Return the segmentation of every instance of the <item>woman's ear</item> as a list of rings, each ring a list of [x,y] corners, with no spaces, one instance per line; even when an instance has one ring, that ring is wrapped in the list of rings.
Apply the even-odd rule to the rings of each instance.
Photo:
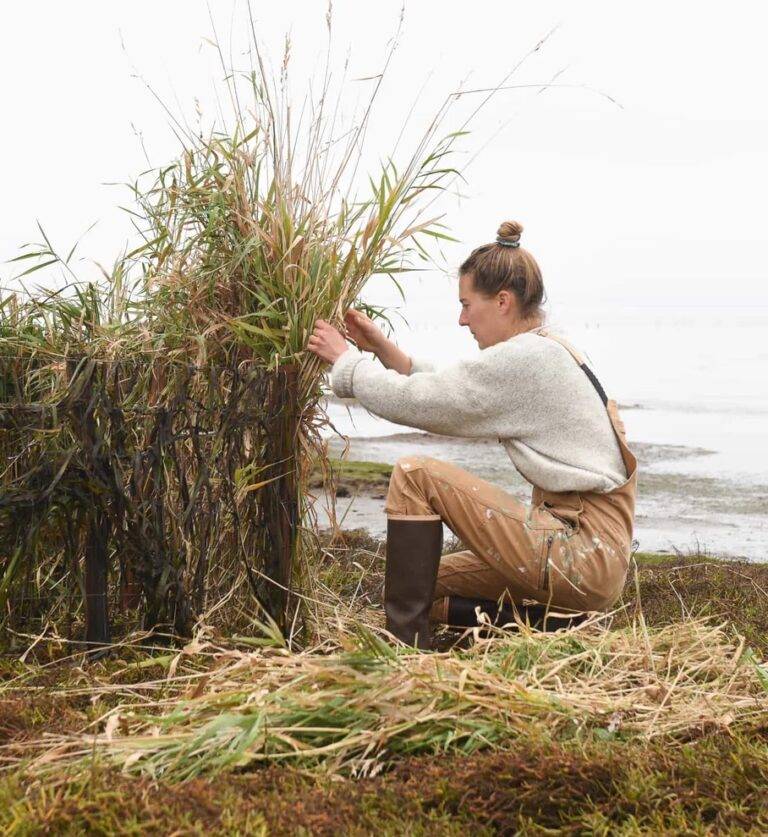
[[[507,314],[514,305],[514,298],[513,294],[506,290],[500,290],[497,295],[497,303],[500,313]]]

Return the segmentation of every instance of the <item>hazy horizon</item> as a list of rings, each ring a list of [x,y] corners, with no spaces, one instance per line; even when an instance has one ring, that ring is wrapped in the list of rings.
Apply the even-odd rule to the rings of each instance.
[[[448,91],[493,85],[554,26],[560,26],[511,81],[519,85],[555,81],[568,87],[502,92],[475,122],[466,155],[491,142],[467,169],[462,198],[445,196],[439,206],[459,243],[444,245],[444,270],[425,275],[437,296],[454,293],[443,281],[473,246],[491,239],[500,220],[514,218],[525,224],[524,241],[540,260],[553,306],[664,306],[768,309],[767,268],[762,198],[768,184],[768,105],[761,93],[768,62],[761,40],[768,11],[754,3],[732,3],[726,16],[714,3],[647,4],[632,8],[602,2],[521,4],[477,2],[471,15],[430,2],[406,4],[400,44],[386,78],[369,139],[372,158],[386,154],[420,87],[428,82],[410,124],[416,134]],[[205,3],[169,0],[160,7],[145,0],[126,6],[72,2],[62,6],[34,1],[3,10],[0,57],[4,78],[5,129],[2,133],[6,202],[0,238],[0,261],[12,258],[24,242],[38,239],[37,218],[63,251],[93,222],[99,222],[82,244],[82,254],[109,265],[125,245],[131,231],[128,217],[116,207],[129,199],[126,191],[101,184],[131,180],[150,163],[160,166],[179,153],[167,116],[135,73],[142,75],[177,112],[192,118],[198,105],[206,115],[216,112],[212,83],[223,75],[208,42],[212,29]],[[326,40],[325,6],[289,2],[278,8],[253,3],[258,36],[275,62],[279,62],[286,33],[290,33],[292,90],[300,98],[313,71],[321,67]],[[378,72],[401,11],[397,1],[368,6],[338,1],[332,10],[335,72],[349,53],[349,78],[356,79]],[[218,2],[214,15],[219,39],[236,57],[244,38],[245,4]],[[14,266],[2,264],[0,278],[7,286]],[[95,268],[82,262],[78,269],[95,276]]]

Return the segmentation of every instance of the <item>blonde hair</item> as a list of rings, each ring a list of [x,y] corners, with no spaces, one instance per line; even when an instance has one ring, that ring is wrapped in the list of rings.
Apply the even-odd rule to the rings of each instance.
[[[477,247],[459,267],[459,275],[472,274],[475,290],[490,297],[502,290],[511,291],[516,297],[521,317],[525,319],[535,316],[543,316],[542,305],[545,298],[543,281],[540,269],[533,255],[518,244],[524,227],[516,221],[504,221],[497,230],[497,241]]]

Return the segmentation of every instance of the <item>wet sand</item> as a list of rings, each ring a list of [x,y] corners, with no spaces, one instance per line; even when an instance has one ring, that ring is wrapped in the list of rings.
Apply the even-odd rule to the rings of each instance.
[[[716,452],[702,447],[632,442],[630,437],[630,445],[639,460],[639,482],[635,535],[640,551],[653,552],[703,553],[761,561],[768,561],[768,485],[709,472],[707,460],[717,463]],[[389,435],[350,436],[346,459],[394,464],[399,458],[416,452],[449,461],[509,491],[521,500],[529,500],[531,487],[517,472],[496,439],[469,439],[439,436],[407,430]],[[344,528],[364,528],[379,536],[385,534],[384,493],[380,484],[377,488],[354,487],[350,497],[336,497],[336,514]],[[331,456],[341,457],[346,441],[337,435],[328,439]],[[327,526],[328,516],[322,507],[328,499],[321,497],[317,505],[319,524]],[[359,408],[352,409],[363,428],[367,423]]]

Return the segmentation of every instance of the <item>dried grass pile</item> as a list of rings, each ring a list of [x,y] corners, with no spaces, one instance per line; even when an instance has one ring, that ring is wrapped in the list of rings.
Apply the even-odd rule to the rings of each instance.
[[[273,760],[352,775],[374,774],[400,756],[419,753],[464,752],[509,745],[521,734],[552,740],[598,737],[666,738],[673,745],[713,730],[745,728],[768,710],[768,671],[724,624],[692,619],[649,631],[640,621],[625,629],[611,630],[595,619],[569,630],[546,635],[528,630],[477,638],[469,650],[430,654],[394,648],[368,628],[341,635],[341,645],[299,653],[288,651],[277,634],[259,650],[246,652],[224,648],[199,637],[172,660],[166,678],[127,686],[104,685],[87,691],[92,700],[118,691],[125,699],[82,735],[51,737],[37,743],[43,752],[27,765],[32,774],[89,771],[95,762],[175,782]],[[7,754],[6,761],[18,765],[18,757]]]

